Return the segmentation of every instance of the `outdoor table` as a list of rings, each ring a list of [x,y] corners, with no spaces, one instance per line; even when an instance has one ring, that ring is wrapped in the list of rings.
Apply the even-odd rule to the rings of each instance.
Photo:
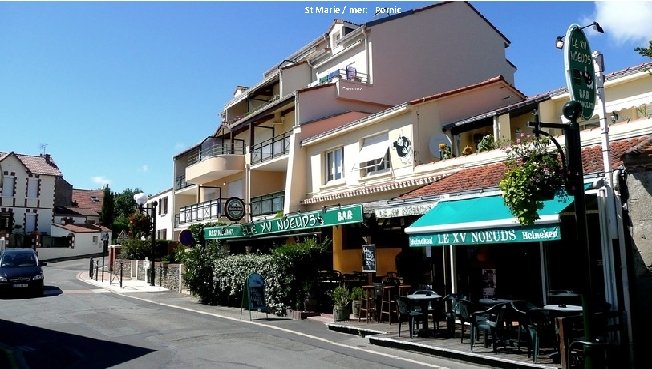
[[[562,304],[558,305],[545,305],[543,308],[550,311],[555,315],[562,316],[574,315],[578,314],[582,312],[582,306],[576,305],[567,305]]]
[[[436,302],[440,301],[443,297],[433,292],[429,294],[410,294],[405,297],[413,304],[418,305],[421,309],[421,310],[427,313],[434,311],[430,307]],[[427,317],[424,321],[424,326],[422,330],[426,335],[429,332],[428,327],[428,321]]]

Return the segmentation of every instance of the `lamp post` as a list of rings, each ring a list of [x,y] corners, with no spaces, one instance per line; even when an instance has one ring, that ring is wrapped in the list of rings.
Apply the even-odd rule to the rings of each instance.
[[[143,193],[139,193],[134,195],[134,199],[139,206],[139,209],[141,213],[147,210],[151,210],[152,225],[151,226],[151,234],[150,275],[150,285],[155,287],[155,267],[154,262],[155,258],[156,238],[156,212],[157,202],[153,201],[149,207],[145,206],[147,199],[147,195]]]
[[[103,272],[102,277],[102,282],[105,268],[105,253],[107,252],[108,248],[108,244],[109,236],[108,232],[106,232],[102,234],[102,270]],[[110,273],[111,272],[113,268],[109,268]]]

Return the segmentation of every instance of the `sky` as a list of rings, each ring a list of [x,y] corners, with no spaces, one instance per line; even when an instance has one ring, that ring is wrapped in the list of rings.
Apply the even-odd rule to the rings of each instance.
[[[375,7],[389,7],[407,10],[424,6],[433,2],[392,2],[296,1],[274,2],[6,2],[0,2],[0,151],[34,155],[51,154],[67,181],[78,189],[97,189],[107,185],[115,192],[137,188],[154,195],[173,186],[173,157],[212,134],[220,123],[219,115],[237,85],[251,86],[262,80],[264,72],[328,30],[334,18],[341,18],[360,24],[374,19]],[[517,67],[515,86],[529,96],[565,86],[563,53],[554,47],[556,36],[564,35],[570,24],[588,25],[597,20],[606,33],[600,34],[586,28],[590,48],[604,53],[606,74],[649,61],[634,51],[636,47],[647,46],[652,37],[652,1],[633,2],[503,1],[471,1],[472,5],[511,41],[505,55]],[[367,8],[368,13],[359,15],[317,14],[305,11],[310,6]]]

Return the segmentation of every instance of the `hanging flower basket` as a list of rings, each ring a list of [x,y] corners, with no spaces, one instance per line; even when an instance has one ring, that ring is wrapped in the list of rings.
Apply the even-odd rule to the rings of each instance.
[[[521,225],[532,225],[539,217],[538,211],[543,208],[543,201],[552,199],[564,187],[566,175],[557,151],[548,151],[550,141],[547,137],[533,138],[525,138],[518,144],[508,148],[508,158],[506,162],[507,169],[499,185],[502,192],[504,201]]]

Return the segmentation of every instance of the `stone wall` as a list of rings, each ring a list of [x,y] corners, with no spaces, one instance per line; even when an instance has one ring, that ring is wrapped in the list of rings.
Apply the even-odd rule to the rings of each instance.
[[[171,264],[158,262],[156,263],[155,280],[155,285],[164,287],[170,290],[184,293],[188,293],[182,283],[182,278],[183,264]],[[123,279],[135,279],[145,281],[149,280],[147,272],[144,267],[144,260],[126,260],[118,259],[114,262],[113,269],[113,274],[118,277],[120,272],[120,264],[122,261],[123,269]]]

